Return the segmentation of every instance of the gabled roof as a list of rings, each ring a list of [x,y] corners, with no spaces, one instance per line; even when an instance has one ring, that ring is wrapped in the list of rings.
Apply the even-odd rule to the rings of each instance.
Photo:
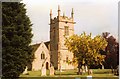
[[[34,53],[40,45],[42,43],[31,45],[32,47],[32,53]]]
[[[46,41],[48,42],[44,42],[44,43],[49,50],[49,47],[50,41]]]
[[[34,53],[40,45],[42,43],[38,43],[38,44],[31,45],[33,50],[32,49],[32,53]],[[50,41],[46,41],[48,42],[44,42],[44,43],[48,49],[49,51],[49,47]]]

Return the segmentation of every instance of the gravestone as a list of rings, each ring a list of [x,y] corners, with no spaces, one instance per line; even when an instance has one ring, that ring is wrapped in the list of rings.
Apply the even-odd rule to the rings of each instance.
[[[85,72],[88,72],[88,69],[86,65],[85,68]]]
[[[50,74],[51,76],[54,75],[54,67],[52,65],[50,68]]]
[[[24,70],[23,74],[28,74],[28,70],[27,72],[28,67],[26,65],[25,72]]]
[[[82,74],[85,74],[85,67],[86,66],[82,65]]]
[[[81,71],[83,70],[78,68],[77,72],[78,70],[77,75],[81,75]]]
[[[46,68],[42,67],[41,72],[41,76],[46,76]]]
[[[82,74],[85,74],[85,70],[86,69],[82,70]]]
[[[104,69],[104,65],[102,65],[102,69]]]
[[[82,69],[80,69],[78,73],[80,75],[82,75]]]
[[[91,68],[90,70],[89,68],[88,73],[89,75],[93,73]]]
[[[86,69],[85,68],[83,64],[82,66],[82,70]]]

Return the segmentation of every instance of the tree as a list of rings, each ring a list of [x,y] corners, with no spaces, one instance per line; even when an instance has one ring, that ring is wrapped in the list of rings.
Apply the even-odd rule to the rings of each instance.
[[[105,64],[106,68],[110,68],[113,69],[117,68],[117,67],[119,63],[119,44],[116,40],[112,35],[108,35],[111,33],[105,32],[103,33],[102,34],[102,35],[106,40],[108,43],[108,44],[105,51],[106,51]],[[105,35],[106,33],[106,37]]]
[[[80,69],[83,63],[84,64],[85,64],[89,66],[89,65],[94,64],[100,64],[102,65],[103,60],[104,62],[104,55],[102,55],[100,54],[100,50],[104,50],[107,45],[107,43],[105,39],[99,35],[95,36],[97,37],[92,38],[91,35],[90,33],[90,35],[86,35],[85,31],[84,33],[83,33],[80,35],[74,35],[68,38],[66,38],[65,44],[69,51],[73,52],[74,56],[74,59],[72,59],[78,63],[78,67],[79,69],[77,70],[81,70]],[[77,71],[79,72],[81,71],[79,71]]]
[[[32,36],[33,36],[31,32],[32,29],[31,28],[32,25],[29,18],[26,14],[26,9],[24,7],[26,6],[22,3],[18,2],[3,2],[2,5],[2,76],[5,77],[19,77],[20,74],[24,71],[26,66],[28,62],[31,62],[32,60],[33,55],[31,53],[32,50],[30,46]]]

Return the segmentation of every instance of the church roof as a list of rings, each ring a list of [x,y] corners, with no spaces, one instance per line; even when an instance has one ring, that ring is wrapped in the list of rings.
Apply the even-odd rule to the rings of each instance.
[[[32,49],[33,49],[32,53],[34,53],[40,45],[42,43],[40,43],[32,45]],[[49,50],[49,47],[50,41],[46,41],[48,42],[44,42],[44,43]]]
[[[46,41],[48,42],[44,42],[47,48],[49,49],[49,47],[50,41]]]

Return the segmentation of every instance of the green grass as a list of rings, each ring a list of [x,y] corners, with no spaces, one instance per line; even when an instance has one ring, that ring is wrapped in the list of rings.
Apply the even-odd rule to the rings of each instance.
[[[24,77],[28,77],[28,79],[73,79],[78,78],[83,79],[87,79],[86,76],[88,76],[88,73],[86,73],[82,75],[77,75],[77,70],[68,70],[61,72],[60,73],[57,69],[55,72],[55,75],[53,76],[49,76],[49,70],[47,70],[47,76],[41,76],[41,71],[28,71],[29,75],[25,75],[21,74],[20,77],[23,79]],[[118,76],[113,75],[110,69],[103,69],[105,70],[101,69],[93,69],[93,74],[91,74],[93,78],[91,79],[118,79]]]

